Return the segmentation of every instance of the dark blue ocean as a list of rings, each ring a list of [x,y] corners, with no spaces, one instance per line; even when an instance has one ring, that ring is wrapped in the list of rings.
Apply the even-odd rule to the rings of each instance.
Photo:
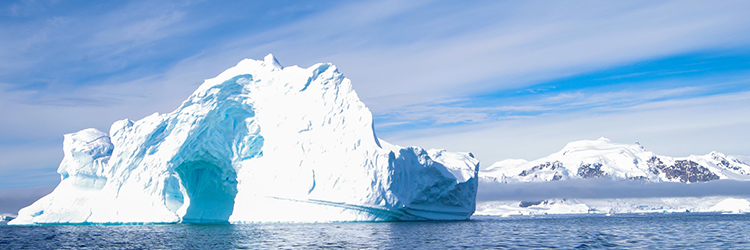
[[[714,249],[750,249],[750,214],[737,215],[684,213],[686,214],[623,214],[610,216],[598,215],[516,217],[509,218],[476,216],[471,221],[441,222],[390,222],[368,223],[208,225],[184,224],[152,225],[110,225],[4,226],[0,227],[0,249],[255,249],[259,248],[290,249],[342,248],[349,249],[489,249],[550,248],[574,249],[601,248],[630,248],[666,249],[687,248]]]

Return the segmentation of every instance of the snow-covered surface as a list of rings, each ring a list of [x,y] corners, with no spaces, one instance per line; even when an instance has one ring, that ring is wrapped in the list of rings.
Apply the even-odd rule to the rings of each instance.
[[[371,113],[358,98],[350,82],[332,64],[317,64],[306,69],[295,66],[283,67],[270,55],[261,61],[246,59],[212,79],[206,80],[174,113],[154,114],[137,121],[121,120],[114,123],[108,134],[92,128],[65,135],[63,160],[58,170],[63,180],[53,192],[20,211],[19,217],[10,224],[54,223],[104,223],[249,222],[284,221],[295,222],[404,220],[467,220],[475,210],[478,162],[471,154],[395,146],[380,140],[375,136]]]
[[[712,152],[706,155],[683,157],[675,157],[661,156],[646,150],[639,144],[624,144],[614,143],[604,137],[597,140],[584,140],[569,143],[560,151],[543,158],[532,161],[516,159],[504,160],[493,164],[485,170],[480,171],[480,177],[484,181],[505,183],[532,182],[592,178],[631,179],[655,182],[684,182],[689,183],[725,179],[745,181],[750,180],[750,166],[743,160],[717,152]]]
[[[481,202],[477,204],[476,215],[491,215],[500,216],[523,215],[566,214],[579,214],[596,213],[605,214],[628,213],[664,213],[687,212],[711,212],[734,213],[750,213],[750,202],[746,198],[714,196],[715,197],[699,197],[639,198],[615,199],[554,199],[539,201],[501,201]]]
[[[708,209],[710,211],[714,212],[737,213],[746,213],[750,212],[750,201],[745,199],[729,198],[720,202]]]
[[[731,157],[736,159],[742,162],[746,163],[750,163],[750,156],[733,155],[731,155]]]

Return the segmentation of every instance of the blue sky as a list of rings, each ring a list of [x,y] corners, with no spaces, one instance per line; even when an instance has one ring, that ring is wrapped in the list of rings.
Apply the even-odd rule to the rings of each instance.
[[[718,4],[707,1],[337,1],[324,2],[298,1],[3,1],[0,6],[0,190],[56,185],[60,178],[55,171],[62,157],[62,135],[90,127],[106,131],[116,119],[139,119],[155,112],[171,112],[202,82],[245,58],[259,59],[271,52],[284,64],[306,67],[318,62],[333,62],[353,82],[356,92],[374,113],[378,136],[391,143],[472,152],[487,166],[506,158],[536,159],[560,150],[567,142],[605,136],[618,143],[639,143],[661,155],[682,156],[719,151],[732,155],[750,155],[750,17],[750,1],[724,1]]]

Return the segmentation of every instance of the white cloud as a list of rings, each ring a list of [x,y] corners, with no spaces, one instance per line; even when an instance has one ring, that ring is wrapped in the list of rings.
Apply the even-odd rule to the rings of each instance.
[[[728,81],[735,86],[739,83],[725,79],[721,80],[701,78],[688,81],[671,81],[668,85],[661,81],[655,81],[642,84],[648,86],[675,85],[679,87],[661,89],[643,88],[636,88],[616,89],[607,91],[594,87],[561,92],[542,93],[529,96],[498,98],[488,101],[479,99],[458,99],[453,102],[446,102],[428,103],[404,107],[375,117],[390,125],[436,125],[470,123],[489,123],[500,120],[521,119],[527,119],[531,117],[569,113],[574,111],[587,110],[591,112],[610,113],[627,111],[633,109],[645,109],[649,107],[657,108],[671,105],[675,102],[684,102],[685,98],[704,95],[721,85],[726,85]],[[697,85],[694,81],[711,82],[712,84]],[[386,134],[395,128],[376,126],[380,129],[386,128]],[[744,79],[747,75],[735,77]],[[699,101],[699,97],[692,100]],[[683,88],[679,85],[688,85]]]
[[[327,11],[284,27],[246,37],[209,50],[206,54],[192,60],[195,64],[236,61],[243,57],[260,57],[269,52],[275,53],[282,61],[305,66],[321,61],[334,62],[352,79],[359,94],[377,113],[412,105],[465,95],[529,85],[540,81],[643,60],[698,50],[747,44],[750,36],[743,33],[750,25],[744,17],[750,6],[744,2],[730,2],[722,6],[706,2],[626,2],[608,3],[590,2],[573,5],[561,2],[545,2],[461,4],[448,12],[429,4],[408,4],[386,1],[344,6]],[[375,14],[359,16],[372,10]]]
[[[395,127],[405,121],[428,118],[438,123],[464,122],[477,123],[462,126],[388,133],[385,139],[399,143],[475,151],[484,162],[510,157],[532,158],[559,150],[567,141],[605,136],[624,142],[639,140],[649,147],[663,148],[664,154],[728,149],[726,153],[745,154],[747,133],[739,130],[748,121],[735,114],[747,114],[747,100],[727,94],[720,97],[731,100],[723,106],[714,98],[704,104],[681,107],[686,101],[662,102],[629,108],[632,104],[610,109],[605,115],[585,110],[569,114],[555,114],[554,101],[584,108],[608,106],[613,100],[636,96],[625,92],[614,92],[596,97],[581,92],[587,100],[575,104],[554,99],[522,104],[508,103],[494,107],[451,106],[469,97],[487,92],[533,85],[538,82],[680,53],[747,46],[750,41],[748,14],[750,6],[746,1],[729,1],[718,4],[706,1],[626,2],[493,2],[366,1],[337,6],[278,27],[272,22],[267,29],[251,29],[224,36],[228,40],[207,44],[189,57],[155,57],[155,48],[169,47],[169,39],[206,30],[222,20],[215,20],[223,15],[243,15],[234,12],[197,14],[170,4],[159,6],[158,2],[136,2],[122,9],[88,18],[79,16],[50,18],[24,26],[3,27],[0,37],[5,43],[0,48],[0,74],[38,70],[42,61],[71,62],[72,66],[35,71],[42,74],[26,76],[50,84],[41,92],[0,89],[0,138],[24,141],[49,141],[64,134],[92,126],[106,131],[113,121],[124,118],[138,119],[154,112],[168,112],[177,107],[204,79],[212,77],[246,57],[259,58],[272,51],[285,65],[298,64],[306,67],[318,62],[332,62],[351,78],[360,97],[379,116],[393,115],[387,123]],[[151,60],[170,60],[166,71],[127,72],[127,76],[115,75],[87,86],[56,85],[65,75],[89,72],[74,58],[85,58],[81,51],[91,51],[91,58],[101,60],[103,69],[121,69],[142,61],[106,57],[115,54]],[[511,112],[504,120],[495,123],[493,113]],[[544,115],[532,117],[512,113],[516,111],[539,112]],[[654,93],[644,101],[676,93]],[[700,138],[701,143],[685,143],[685,138]],[[571,99],[581,97],[579,93],[571,92]]]
[[[124,20],[118,20],[120,23],[113,22],[109,20],[104,26],[115,26],[117,29],[104,29],[98,30],[92,39],[87,41],[90,46],[100,46],[111,45],[126,42],[137,43],[144,43],[153,41],[170,36],[176,30],[180,30],[176,24],[185,18],[185,13],[179,12],[172,12],[150,17],[145,17],[141,19],[133,21],[129,13],[119,13],[120,15],[125,14]]]

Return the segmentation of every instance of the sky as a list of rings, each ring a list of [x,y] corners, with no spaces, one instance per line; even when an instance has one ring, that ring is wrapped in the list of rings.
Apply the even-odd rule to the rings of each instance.
[[[571,1],[147,1],[45,1],[24,0],[0,2],[0,190],[0,194],[50,189],[60,181],[56,170],[62,158],[62,135],[91,127],[107,132],[114,121],[126,118],[137,120],[155,112],[170,113],[202,83],[245,58],[259,59],[272,52],[283,65],[307,67],[320,62],[333,62],[353,83],[356,92],[373,113],[378,137],[391,143],[474,153],[483,168],[506,158],[536,159],[554,153],[572,141],[605,137],[617,143],[641,143],[649,152],[678,157],[717,151],[732,155],[750,156],[750,17],[749,1]]]

